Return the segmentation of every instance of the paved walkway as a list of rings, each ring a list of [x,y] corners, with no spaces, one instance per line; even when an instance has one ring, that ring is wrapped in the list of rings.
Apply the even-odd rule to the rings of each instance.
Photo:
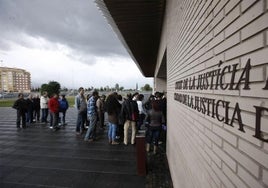
[[[15,110],[8,108],[0,108],[0,188],[21,187],[72,187],[76,188],[83,187],[101,188],[104,187],[115,188],[148,187],[172,187],[168,170],[165,164],[165,155],[160,153],[157,157],[152,158],[148,155],[148,175],[145,177],[137,175],[136,160],[136,150],[134,146],[114,145],[109,145],[107,141],[106,131],[99,131],[99,138],[96,142],[90,143],[84,142],[82,138],[75,135],[75,131],[76,111],[72,108],[67,111],[67,126],[55,132],[49,129],[48,125],[36,123],[25,129],[17,129],[15,123]],[[162,168],[161,173],[157,172],[159,168]]]

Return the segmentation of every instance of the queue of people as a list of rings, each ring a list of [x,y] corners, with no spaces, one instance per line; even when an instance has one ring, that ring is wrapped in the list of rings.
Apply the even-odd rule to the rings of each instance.
[[[14,103],[12,107],[17,110],[17,117],[16,122],[17,128],[21,128],[22,124],[22,128],[26,128],[27,122],[29,125],[37,122],[43,123],[50,123],[50,128],[55,130],[59,130],[60,125],[66,125],[65,120],[65,115],[68,108],[69,107],[68,102],[65,97],[65,95],[61,95],[59,99],[58,94],[53,94],[51,98],[48,97],[47,92],[44,92],[40,99],[38,94],[34,96],[31,94],[28,95],[27,99],[25,99],[23,93],[18,93],[18,98]],[[48,116],[50,116],[50,121],[47,120]],[[40,114],[41,116],[41,122],[40,121]],[[62,113],[62,118],[61,116]],[[41,110],[41,114],[40,113]]]
[[[24,95],[22,93],[18,93],[18,98],[14,103],[12,107],[17,110],[17,118],[16,123],[17,121],[17,127],[20,128],[20,124],[22,124],[22,128],[26,128],[26,123],[31,124],[35,123],[40,121],[40,100],[39,95],[34,96],[31,94],[26,98],[28,99],[24,99]]]
[[[137,131],[141,129],[146,129],[146,151],[150,152],[152,147],[153,153],[157,153],[158,143],[165,138],[166,122],[166,100],[163,93],[157,92],[149,97],[147,101],[144,102],[144,95],[139,93],[129,94],[123,100],[123,97],[115,92],[112,93],[107,96],[103,95],[99,96],[99,92],[95,91],[90,95],[85,96],[85,92],[83,87],[79,87],[77,96],[75,98],[75,107],[77,111],[77,116],[75,132],[77,136],[81,136],[86,142],[92,142],[96,141],[98,137],[97,132],[97,126],[102,131],[105,127],[105,123],[108,127],[107,136],[109,145],[117,145],[121,143],[127,146],[129,144],[134,145]],[[22,128],[26,128],[26,123],[32,123],[40,121],[40,109],[41,111],[41,123],[49,123],[51,129],[56,130],[60,129],[60,126],[65,126],[66,124],[65,118],[67,109],[69,108],[68,102],[64,95],[53,94],[51,98],[49,98],[47,92],[44,92],[40,99],[38,95],[34,97],[30,94],[26,100],[21,92],[18,97],[13,106],[17,111],[17,117],[16,124],[19,129],[22,124]],[[129,137],[130,128],[131,130],[130,139]],[[50,121],[47,120],[48,116],[50,117]]]
[[[84,89],[81,87],[78,94],[75,98],[75,106],[77,110],[77,118],[76,135],[82,137],[87,142],[92,142],[96,141],[98,136],[96,130],[98,126],[100,129],[104,129],[104,113],[106,117],[108,129],[107,133],[108,143],[112,145],[117,145],[121,143],[125,145],[129,144],[134,145],[137,131],[141,129],[146,129],[146,151],[150,152],[152,147],[153,153],[157,153],[158,144],[165,138],[166,122],[166,101],[163,93],[157,92],[153,95],[149,97],[148,101],[144,102],[144,95],[142,94],[136,93],[132,95],[129,93],[124,100],[121,95],[114,92],[110,94],[106,97],[105,95],[99,96],[97,91],[93,91],[92,95],[84,96]],[[128,136],[131,131],[130,137]]]

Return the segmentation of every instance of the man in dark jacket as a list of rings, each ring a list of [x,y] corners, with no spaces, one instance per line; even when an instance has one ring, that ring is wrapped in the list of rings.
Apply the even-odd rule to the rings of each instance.
[[[18,94],[18,98],[15,102],[13,106],[13,108],[17,110],[17,118],[16,122],[17,128],[20,128],[20,122],[22,119],[22,128],[26,128],[26,119],[27,105],[26,100],[24,98],[23,94],[21,93]]]
[[[135,144],[136,128],[136,123],[138,119],[139,110],[138,109],[137,102],[132,100],[132,96],[133,95],[129,94],[127,95],[127,99],[123,102],[121,112],[121,116],[123,120],[124,124],[124,144],[127,145],[128,143],[128,130],[131,125],[132,128],[132,133],[131,140],[131,144]]]
[[[33,98],[33,119],[37,122],[41,121],[40,120],[40,98],[38,94]]]
[[[32,124],[33,122],[33,114],[34,108],[33,95],[31,94],[30,93],[26,101],[27,105],[27,111],[26,122]]]

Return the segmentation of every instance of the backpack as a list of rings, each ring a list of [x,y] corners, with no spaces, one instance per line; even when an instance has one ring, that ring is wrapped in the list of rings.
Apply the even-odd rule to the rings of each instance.
[[[67,101],[65,100],[60,100],[59,104],[60,102],[60,111],[66,110],[68,108]]]

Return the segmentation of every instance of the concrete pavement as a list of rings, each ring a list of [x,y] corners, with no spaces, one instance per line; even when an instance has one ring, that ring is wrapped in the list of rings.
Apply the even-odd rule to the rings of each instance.
[[[13,108],[0,108],[0,188],[20,187],[73,187],[77,188],[82,187],[89,187],[98,188],[107,187],[111,188],[152,187],[171,187],[169,172],[163,160],[163,153],[158,155],[159,159],[148,156],[149,162],[147,177],[137,175],[136,151],[135,146],[114,145],[109,145],[108,143],[106,131],[98,131],[98,140],[92,143],[85,142],[82,137],[75,136],[76,111],[72,108],[69,109],[66,116],[67,126],[55,132],[49,129],[49,125],[37,123],[29,125],[26,129],[17,129],[15,124],[16,112]],[[162,168],[161,173],[157,172],[158,168]]]

